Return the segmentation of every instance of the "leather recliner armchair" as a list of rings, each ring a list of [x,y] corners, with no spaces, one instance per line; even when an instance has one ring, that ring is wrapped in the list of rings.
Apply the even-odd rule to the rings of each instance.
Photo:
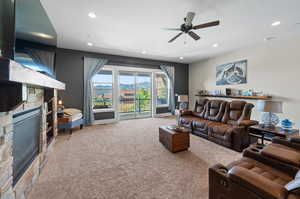
[[[291,167],[286,167],[286,165],[281,162],[268,161],[255,152],[262,149],[257,147],[257,151],[252,147],[251,149],[245,151],[243,156],[240,160],[233,162],[227,166],[225,166],[218,164],[209,169],[209,199],[283,199],[300,199],[300,173],[299,168]]]
[[[237,151],[241,151],[249,145],[248,132],[248,127],[259,123],[256,121],[250,120],[251,115],[251,111],[254,106],[253,104],[247,103],[244,101],[236,101],[228,102],[220,100],[212,100],[202,99],[197,101],[195,107],[194,111],[186,111],[182,112],[179,120],[181,125],[191,129],[191,132],[197,135],[205,138],[222,145],[233,149]]]

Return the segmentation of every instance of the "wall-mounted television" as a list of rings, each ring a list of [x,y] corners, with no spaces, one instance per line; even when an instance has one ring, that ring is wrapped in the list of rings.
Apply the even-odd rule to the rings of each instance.
[[[39,0],[15,0],[15,31],[16,35],[14,59],[25,66],[49,75],[53,77],[55,72],[54,67],[55,54],[57,43],[57,34],[54,27],[51,22],[43,6]]]

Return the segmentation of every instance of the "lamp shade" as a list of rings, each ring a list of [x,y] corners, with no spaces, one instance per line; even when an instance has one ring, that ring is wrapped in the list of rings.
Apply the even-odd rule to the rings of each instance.
[[[280,101],[275,101],[263,100],[259,100],[258,102],[257,100],[256,107],[257,111],[262,112],[280,113],[284,112],[283,111],[282,106],[282,102]]]
[[[62,105],[63,104],[62,100],[58,100],[58,105]]]
[[[188,95],[179,95],[178,98],[178,102],[188,102]]]

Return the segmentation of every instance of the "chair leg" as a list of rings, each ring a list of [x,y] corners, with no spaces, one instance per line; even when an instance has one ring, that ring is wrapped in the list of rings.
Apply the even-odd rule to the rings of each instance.
[[[80,129],[83,129],[83,124],[81,124],[80,127]]]

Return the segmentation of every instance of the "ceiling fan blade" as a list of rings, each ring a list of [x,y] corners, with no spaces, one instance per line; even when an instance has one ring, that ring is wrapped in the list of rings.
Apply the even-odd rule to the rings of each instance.
[[[185,25],[187,26],[191,26],[192,24],[192,22],[195,16],[195,13],[193,12],[188,12],[186,17],[185,20]]]
[[[176,31],[181,31],[181,29],[179,28],[163,28],[163,30]]]
[[[183,32],[182,32],[178,34],[170,40],[169,39],[168,43],[174,42],[173,41],[183,34]]]
[[[189,31],[188,34],[195,40],[199,40],[200,39],[200,35],[199,37],[195,32],[191,31]]]
[[[206,28],[219,25],[220,23],[220,21],[215,21],[207,23],[194,26],[193,29],[199,29]]]

